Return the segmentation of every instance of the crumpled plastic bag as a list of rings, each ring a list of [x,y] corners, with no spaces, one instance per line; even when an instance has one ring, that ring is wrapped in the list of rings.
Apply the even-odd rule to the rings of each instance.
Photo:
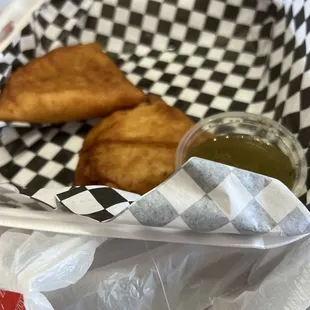
[[[49,310],[53,308],[47,299],[41,292],[46,292],[56,290],[67,286],[76,282],[83,277],[89,268],[93,261],[95,250],[103,240],[98,238],[80,237],[38,232],[28,233],[24,231],[12,230],[8,230],[0,236],[0,288],[4,290],[16,292],[23,294],[24,300],[24,304],[27,310]]]
[[[213,310],[255,310],[268,309],[305,310],[310,304],[309,294],[310,290],[310,236],[289,245],[269,250],[227,248],[210,246],[177,244],[167,243],[163,245],[151,242],[120,240],[113,240],[103,244],[97,251],[95,259],[96,265],[78,282],[61,290],[47,293],[47,297],[56,310],[82,310],[86,309],[99,310],[138,310],[161,309],[187,310],[191,309],[202,310],[208,309]],[[97,264],[101,262],[101,267]]]

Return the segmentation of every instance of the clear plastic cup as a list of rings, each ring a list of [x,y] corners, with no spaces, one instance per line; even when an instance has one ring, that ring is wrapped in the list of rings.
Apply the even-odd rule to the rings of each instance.
[[[180,168],[187,160],[189,151],[194,147],[212,137],[222,135],[244,135],[251,136],[258,140],[277,147],[290,158],[293,167],[295,171],[295,179],[292,191],[297,197],[303,193],[307,176],[307,163],[304,152],[300,144],[293,134],[280,124],[266,117],[254,114],[239,112],[227,112],[214,115],[202,120],[189,130],[183,137],[178,146],[176,154],[176,168]]]

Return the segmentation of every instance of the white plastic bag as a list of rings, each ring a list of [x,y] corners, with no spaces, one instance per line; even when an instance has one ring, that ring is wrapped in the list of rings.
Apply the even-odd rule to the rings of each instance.
[[[40,7],[46,0],[0,0],[0,52],[4,50],[12,41],[17,34],[28,24],[31,17],[32,13]]]
[[[219,310],[245,310],[276,309],[303,310],[309,306],[308,293],[310,289],[309,237],[293,244],[275,249],[268,250],[225,248],[197,245],[169,244],[161,245],[157,243],[138,241],[114,240],[103,244],[97,251],[95,260],[97,267],[88,272],[79,282],[63,289],[47,293],[47,297],[56,310],[82,310],[86,309],[99,310],[133,310],[164,309],[185,310],[193,309],[202,310],[206,309]],[[145,252],[134,257],[133,255],[142,251]],[[99,262],[106,266],[98,267]],[[112,264],[111,257],[116,261]]]
[[[53,309],[45,296],[41,293],[58,289],[65,287],[78,281],[87,271],[92,263],[95,251],[98,246],[104,239],[70,236],[55,234],[38,232],[28,233],[24,231],[8,230],[1,235],[0,240],[0,288],[4,290],[13,291],[23,294],[25,306],[27,310],[36,310]]]

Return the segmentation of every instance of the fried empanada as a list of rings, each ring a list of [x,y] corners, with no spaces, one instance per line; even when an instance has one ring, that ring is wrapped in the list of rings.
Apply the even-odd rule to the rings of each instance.
[[[118,111],[105,118],[89,132],[84,142],[75,176],[74,185],[105,185],[141,194],[145,193],[161,183],[175,171],[175,155],[178,144],[184,134],[193,126],[193,122],[181,111],[169,106],[157,97],[152,95],[147,97],[147,102],[143,103],[131,110]]]
[[[55,123],[99,117],[123,108],[130,108],[140,103],[144,96],[143,92],[135,87],[124,77],[122,73],[108,56],[102,52],[99,44],[93,44],[58,48],[18,69],[11,76],[6,84],[0,97],[0,120],[7,121],[22,121],[34,123]]]

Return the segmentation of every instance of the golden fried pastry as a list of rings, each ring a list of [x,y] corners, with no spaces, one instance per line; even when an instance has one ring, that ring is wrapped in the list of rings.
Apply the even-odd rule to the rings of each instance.
[[[7,121],[25,121],[35,123],[54,123],[92,118],[102,116],[119,109],[132,107],[143,101],[144,93],[136,88],[124,77],[122,73],[107,55],[102,52],[100,45],[96,44],[81,45],[56,49],[42,57],[33,60],[28,64],[16,70],[6,84],[0,98],[0,120]]]
[[[105,118],[89,132],[84,142],[75,176],[74,185],[105,185],[137,193],[144,194],[162,182],[175,171],[175,157],[176,149],[180,140],[187,130],[193,126],[193,122],[179,110],[164,103],[160,98],[151,95],[146,98],[147,102],[143,103],[131,110],[118,111]]]

